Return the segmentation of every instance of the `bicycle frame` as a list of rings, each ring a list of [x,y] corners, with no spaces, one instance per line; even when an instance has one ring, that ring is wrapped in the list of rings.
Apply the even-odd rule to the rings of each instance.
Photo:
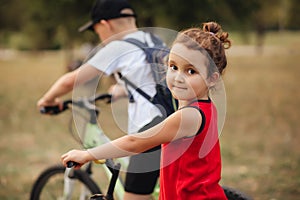
[[[110,140],[105,134],[103,130],[97,125],[92,117],[91,116],[91,120],[86,124],[84,143],[83,144],[85,148],[90,148],[109,142]],[[121,176],[118,176],[118,178],[115,187],[115,193],[118,199],[122,199],[124,195],[124,181]],[[127,168],[129,161],[127,157],[123,157],[125,158],[120,158],[116,159],[116,163],[120,163],[120,165]],[[101,165],[105,173],[109,180],[111,179],[112,173],[110,169],[104,165]],[[104,164],[101,161],[97,163]]]

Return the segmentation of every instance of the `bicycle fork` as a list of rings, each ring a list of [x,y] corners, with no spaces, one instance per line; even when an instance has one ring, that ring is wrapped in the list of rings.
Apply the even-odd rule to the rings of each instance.
[[[72,199],[72,195],[74,191],[76,180],[74,177],[74,169],[72,168],[66,168],[64,175],[64,185],[63,196],[63,200],[70,200]],[[86,200],[87,197],[90,196],[90,193],[88,189],[83,185],[81,185],[80,191],[80,195],[79,200]]]
[[[74,189],[75,180],[69,177],[73,173],[71,168],[66,168],[64,175],[64,182],[63,199],[66,200],[71,200],[73,191]]]
[[[115,164],[111,159],[107,159],[109,160],[106,160],[106,165],[109,170],[111,173],[111,178],[109,183],[108,190],[106,195],[100,194],[95,194],[92,196],[91,196],[90,200],[114,200],[114,196],[113,196],[116,184],[118,179],[121,166],[121,164],[119,163]]]

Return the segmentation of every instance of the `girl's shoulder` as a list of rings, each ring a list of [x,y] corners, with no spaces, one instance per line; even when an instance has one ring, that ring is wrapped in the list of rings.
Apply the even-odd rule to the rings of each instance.
[[[203,122],[203,119],[205,122],[205,116],[202,110],[201,106],[201,102],[196,101],[188,105],[181,108],[174,113],[177,119],[177,124],[180,124],[179,130],[180,130],[182,138],[191,137],[195,136],[198,133],[202,126]]]

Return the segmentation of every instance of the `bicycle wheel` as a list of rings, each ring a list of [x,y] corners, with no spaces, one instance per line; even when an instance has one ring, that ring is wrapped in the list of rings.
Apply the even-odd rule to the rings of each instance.
[[[46,200],[55,199],[55,200],[59,199],[63,200],[68,199],[88,199],[93,194],[100,194],[101,191],[94,181],[90,177],[85,171],[79,170],[74,170],[74,174],[71,179],[74,184],[74,188],[72,191],[72,196],[68,197],[64,197],[64,180],[65,172],[66,168],[61,165],[56,165],[51,167],[50,167],[41,173],[37,180],[35,182],[33,186],[31,191],[30,200]],[[88,192],[88,194],[84,195],[85,197],[82,196],[82,188],[88,188],[84,190]]]
[[[245,194],[240,191],[237,190],[229,187],[223,186],[222,187],[228,200],[253,200],[252,198]]]

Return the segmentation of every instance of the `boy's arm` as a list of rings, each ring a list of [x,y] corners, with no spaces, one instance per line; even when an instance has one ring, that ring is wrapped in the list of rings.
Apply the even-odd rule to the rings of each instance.
[[[43,96],[38,102],[37,104],[38,108],[40,108],[44,106],[49,106],[58,105],[62,102],[58,98],[72,91],[76,81],[76,84],[81,84],[89,80],[90,80],[96,76],[101,75],[102,72],[91,66],[87,64],[86,64],[81,67],[71,72],[65,74],[59,78]]]

